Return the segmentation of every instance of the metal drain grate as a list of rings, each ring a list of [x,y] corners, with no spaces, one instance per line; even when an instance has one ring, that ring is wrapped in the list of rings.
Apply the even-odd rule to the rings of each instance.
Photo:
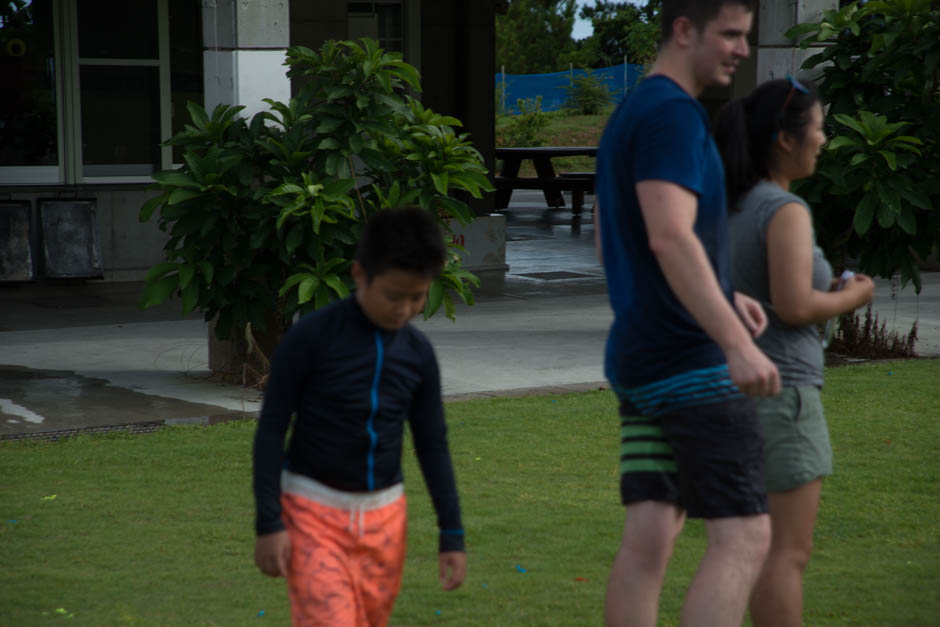
[[[90,427],[22,434],[0,435],[0,441],[5,441],[27,439],[40,439],[53,441],[82,434],[95,434],[119,431],[135,434],[151,433],[165,426],[164,421],[154,421],[150,422]]]
[[[543,280],[556,280],[582,278],[599,278],[595,275],[565,271],[550,271],[548,272],[544,272],[524,273],[517,276],[521,276]]]

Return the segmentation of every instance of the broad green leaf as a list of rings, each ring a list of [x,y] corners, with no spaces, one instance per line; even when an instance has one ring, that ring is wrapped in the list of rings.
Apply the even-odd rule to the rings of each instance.
[[[438,310],[441,305],[444,295],[444,288],[440,278],[435,278],[432,282],[428,291],[427,300],[425,307],[425,317],[430,317]]]
[[[904,231],[910,235],[916,235],[917,227],[917,222],[915,214],[907,207],[905,207],[897,218],[897,223]]]
[[[864,235],[868,230],[874,217],[874,196],[871,194],[866,194],[861,201],[856,209],[853,221],[854,228],[859,235]]]
[[[877,151],[882,155],[891,170],[894,171],[897,169],[897,161],[895,153],[888,151],[882,150]]]
[[[297,273],[288,277],[278,291],[278,296],[283,297],[292,287],[305,280],[309,275],[309,273]]]
[[[441,173],[431,173],[432,180],[437,191],[441,194],[446,196],[447,194],[449,180],[448,175],[445,171]]]
[[[197,283],[190,283],[185,287],[181,287],[182,307],[183,315],[187,315],[191,314],[197,305],[200,293],[199,287]]]
[[[350,293],[348,288],[338,276],[333,274],[327,276],[322,280],[342,298],[346,298]]]
[[[877,212],[877,216],[878,222],[881,227],[886,229],[891,227],[895,223],[897,216],[889,207],[882,205]]]
[[[164,186],[169,186],[184,187],[192,189],[200,189],[200,184],[193,177],[188,174],[175,170],[165,170],[152,174],[152,178]]]
[[[318,125],[315,132],[318,134],[325,134],[330,133],[343,124],[343,119],[328,117],[322,119]]]
[[[200,130],[204,130],[209,120],[208,116],[204,108],[200,105],[192,101],[187,101],[186,107],[195,126]]]
[[[207,284],[211,284],[213,280],[214,274],[214,267],[207,261],[199,261],[197,264],[204,277]]]
[[[314,291],[320,286],[320,279],[314,276],[309,276],[300,283],[298,290],[298,303],[303,304],[310,301],[313,297]]]
[[[182,291],[189,286],[195,274],[196,270],[195,266],[188,264],[180,264],[178,269],[179,273],[179,287]]]
[[[321,150],[332,150],[340,148],[340,144],[335,138],[331,137],[326,137],[318,144],[317,148]]]
[[[861,145],[860,142],[850,137],[844,135],[840,135],[828,142],[827,147],[828,150],[837,150],[843,147],[848,146],[857,147]]]
[[[314,295],[315,307],[319,309],[329,304],[332,300],[329,289],[327,287],[324,283],[320,283],[317,287]]]
[[[293,253],[296,248],[302,243],[304,236],[304,228],[303,223],[297,222],[290,230],[285,240],[285,246],[289,254]]]
[[[898,191],[902,197],[916,207],[920,209],[929,210],[927,211],[933,210],[933,206],[928,195],[923,192],[923,189],[902,187]]]
[[[879,210],[879,217],[883,210],[892,216],[892,224],[894,218],[900,211],[900,197],[897,191],[889,187],[876,180],[874,187],[882,206]]]
[[[856,153],[850,161],[850,166],[855,166],[860,164],[868,160],[869,156],[864,153]]]
[[[145,282],[151,282],[171,272],[179,271],[178,270],[180,264],[171,262],[161,262],[151,267],[145,275]]]
[[[167,204],[172,205],[178,204],[194,198],[197,198],[203,195],[200,191],[191,189],[177,188],[170,193]]]
[[[139,222],[147,222],[150,218],[155,210],[166,202],[168,197],[167,194],[161,194],[150,199],[144,204],[139,213]]]
[[[414,66],[402,61],[389,63],[396,68],[395,73],[403,80],[408,83],[411,87],[417,91],[421,91],[420,82],[420,75]]]
[[[854,130],[864,137],[867,137],[866,129],[861,126],[855,119],[845,114],[835,114],[833,117],[837,122]]]
[[[178,284],[178,274],[173,274],[152,282],[145,282],[141,297],[138,303],[138,308],[145,309],[163,303],[171,296],[176,289]]]
[[[902,142],[919,145],[923,145],[924,143],[920,138],[913,136],[904,135],[895,137],[892,141],[897,142]]]

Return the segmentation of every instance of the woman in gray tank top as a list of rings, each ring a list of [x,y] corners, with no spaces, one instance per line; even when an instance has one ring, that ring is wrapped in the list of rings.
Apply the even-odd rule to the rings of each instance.
[[[735,288],[759,300],[767,311],[768,328],[756,343],[778,365],[783,389],[778,397],[758,399],[758,410],[765,439],[765,472],[772,529],[772,547],[750,599],[751,618],[755,626],[802,624],[802,575],[809,560],[823,477],[832,473],[832,455],[819,392],[823,382],[823,351],[817,325],[869,302],[875,287],[870,277],[857,273],[838,289],[829,265],[815,241],[810,210],[804,200],[788,191],[791,182],[811,175],[825,141],[822,106],[814,89],[790,77],[761,84],[748,96],[731,101],[719,113],[714,133],[726,170]]]

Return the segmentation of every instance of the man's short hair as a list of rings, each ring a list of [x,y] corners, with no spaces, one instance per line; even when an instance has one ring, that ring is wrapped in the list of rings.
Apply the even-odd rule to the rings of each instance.
[[[661,26],[661,44],[668,42],[673,36],[673,22],[680,17],[687,17],[700,33],[704,30],[706,24],[717,16],[725,4],[734,4],[747,7],[749,11],[754,12],[754,0],[663,0],[660,14]]]
[[[414,206],[382,210],[369,217],[364,226],[356,252],[356,258],[370,280],[376,276],[395,268],[430,277],[437,276],[442,269],[446,256],[446,247],[441,229],[436,218],[428,211]]]

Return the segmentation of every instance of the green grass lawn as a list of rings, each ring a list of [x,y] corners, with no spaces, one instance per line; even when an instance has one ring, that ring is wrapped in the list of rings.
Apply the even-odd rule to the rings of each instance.
[[[264,578],[254,569],[250,456],[254,422],[245,421],[210,427],[172,427],[151,434],[82,436],[57,442],[17,441],[0,444],[0,625],[37,625],[66,620],[75,625],[289,625],[284,581]],[[407,451],[405,473],[410,505],[409,551],[404,582],[392,623],[396,625],[599,625],[606,576],[618,542],[624,514],[617,497],[618,420],[614,401],[609,391],[569,395],[468,401],[447,405],[451,442],[467,527],[469,571],[464,587],[453,593],[440,592],[436,580],[436,533],[432,511],[412,453]],[[837,464],[835,476],[826,481],[816,537],[816,551],[806,577],[806,625],[936,625],[940,619],[940,461],[940,359],[881,363],[828,369],[824,396]],[[669,570],[662,600],[661,625],[676,625],[682,596],[704,547],[702,524],[692,521],[681,538]]]
[[[605,126],[612,109],[600,115],[576,115],[563,112],[553,112],[547,115],[547,125],[538,136],[543,146],[595,146],[599,144]],[[557,172],[594,171],[596,160],[592,157],[559,157],[552,160],[553,166]],[[523,161],[520,167],[520,176],[535,177],[536,173],[532,161]]]

